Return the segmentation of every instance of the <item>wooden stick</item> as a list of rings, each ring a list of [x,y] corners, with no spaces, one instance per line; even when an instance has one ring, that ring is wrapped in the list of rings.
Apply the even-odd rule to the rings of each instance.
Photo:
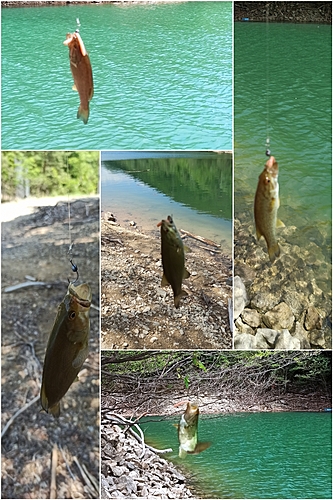
[[[57,497],[56,484],[56,472],[58,461],[58,451],[56,443],[55,443],[53,447],[51,458],[51,476],[50,495],[50,499],[56,499]]]
[[[216,243],[211,240],[207,239],[197,235],[195,235],[185,230],[181,229],[180,228],[181,233],[185,234],[185,235],[197,240],[204,243],[208,245],[210,245],[216,248],[220,248],[221,245],[216,244]]]
[[[23,407],[18,410],[8,421],[4,428],[3,429],[1,435],[1,439],[7,431],[10,426],[18,416],[31,406],[36,402],[39,400],[40,396],[38,395],[30,401]]]

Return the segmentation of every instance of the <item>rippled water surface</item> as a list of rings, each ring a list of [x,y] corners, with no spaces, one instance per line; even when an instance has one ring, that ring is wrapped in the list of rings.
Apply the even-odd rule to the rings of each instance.
[[[232,2],[186,2],[157,5],[88,5],[56,7],[2,9],[2,149],[232,149]],[[77,93],[71,90],[73,84],[69,66],[68,49],[63,44],[67,32],[76,30],[76,17],[81,21],[80,32],[89,54],[93,70],[95,93],[90,105],[90,117],[87,126],[75,118],[79,102]]]
[[[332,438],[331,427],[332,421],[330,413],[287,412],[289,413],[263,413],[237,414],[218,416],[201,416],[199,423],[199,440],[212,442],[211,447],[197,455],[188,455],[185,460],[178,459],[178,448],[177,431],[173,425],[177,421],[169,419],[160,421],[159,417],[142,425],[148,442],[161,448],[173,447],[173,453],[166,456],[191,474],[193,483],[206,498],[274,498],[279,499],[332,498]]]
[[[331,183],[332,144],[331,73],[332,63],[331,40],[331,26],[308,24],[270,24],[267,31],[266,23],[235,23],[235,215],[249,206],[252,216],[252,205],[259,175],[265,164],[266,137],[270,137],[270,148],[279,165],[280,201],[279,217],[286,223],[304,227],[326,225],[326,232],[331,232]]]
[[[232,161],[231,154],[199,153],[174,153],[169,155],[161,152],[139,153],[102,152],[101,191],[101,210],[113,212],[121,223],[128,223],[133,220],[146,231],[157,231],[156,224],[168,215],[173,215],[176,226],[192,233],[212,240],[221,246],[223,253],[231,255],[232,207],[231,199],[232,187]]]
[[[322,309],[322,318],[328,317],[328,324],[331,328],[331,311],[332,213],[332,78],[331,25],[298,24],[235,23],[235,88],[234,92],[235,112],[235,183],[235,216],[240,222],[236,221],[235,241],[237,253],[249,263],[270,266],[264,241],[256,243],[253,215],[253,203],[259,175],[263,170],[265,162],[266,138],[270,138],[270,149],[279,164],[280,207],[277,215],[285,223],[285,228],[276,229],[281,248],[281,256],[267,281],[277,297],[291,284],[304,294],[302,300],[308,299]],[[310,282],[319,288],[313,293],[308,286]],[[247,237],[246,244],[236,246],[238,241]],[[265,255],[259,256],[258,245],[263,247]]]

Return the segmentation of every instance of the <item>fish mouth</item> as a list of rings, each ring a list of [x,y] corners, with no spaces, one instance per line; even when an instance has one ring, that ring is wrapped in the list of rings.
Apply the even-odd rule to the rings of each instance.
[[[84,308],[88,308],[91,306],[92,294],[90,286],[88,284],[84,283],[75,287],[73,284],[69,284],[68,290],[73,300],[78,304]]]
[[[162,230],[164,230],[166,232],[170,230],[174,231],[175,230],[175,226],[172,218],[169,214],[167,218],[168,219],[162,219],[162,221],[157,224],[157,227],[161,227],[162,225]]]

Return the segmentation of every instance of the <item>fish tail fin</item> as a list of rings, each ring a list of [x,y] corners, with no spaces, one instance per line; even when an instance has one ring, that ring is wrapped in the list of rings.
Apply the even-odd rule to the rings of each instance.
[[[179,308],[180,303],[180,299],[183,297],[187,296],[188,295],[186,291],[182,290],[181,291],[178,295],[174,297],[174,304],[176,308]]]
[[[87,124],[89,116],[89,109],[83,109],[82,105],[80,105],[78,109],[77,116],[77,118],[82,120],[85,123],[83,124]]]
[[[193,454],[197,454],[205,450],[209,447],[210,447],[212,443],[210,442],[198,442],[193,452]]]
[[[50,409],[49,407],[49,412],[56,418],[58,418],[60,415],[60,401],[53,406]]]
[[[272,246],[268,247],[268,251],[270,260],[272,262],[274,262],[275,258],[279,257],[280,253],[280,248],[278,243],[277,242]]]
[[[54,405],[51,407],[49,406],[49,402],[47,397],[46,397],[44,384],[42,384],[41,392],[40,395],[41,405],[44,411],[45,410],[47,413],[51,413],[57,419],[60,415],[60,404],[59,402]]]

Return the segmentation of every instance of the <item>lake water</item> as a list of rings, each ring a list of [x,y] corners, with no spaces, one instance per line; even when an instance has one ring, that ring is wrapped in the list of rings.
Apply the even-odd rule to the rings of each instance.
[[[232,149],[232,2],[218,2],[189,2],[155,5],[109,5],[97,4],[54,7],[2,8],[2,149],[168,149]],[[90,117],[87,126],[76,118],[79,101],[77,93],[72,91],[72,78],[69,65],[68,50],[63,44],[67,32],[72,32],[77,28],[76,17],[81,21],[80,32],[92,63],[95,91],[90,106]]]
[[[177,431],[173,425],[180,420],[161,417],[154,417],[141,425],[148,443],[160,448],[172,448],[174,452],[164,455],[192,476],[191,482],[205,498],[273,498],[277,499],[332,498],[332,422],[331,413],[287,412],[285,413],[245,413],[202,416],[199,420],[199,440],[212,442],[211,447],[197,455],[189,455],[183,460],[178,458],[178,444]]]
[[[102,152],[101,189],[101,210],[114,212],[119,223],[127,223],[133,219],[144,231],[156,230],[156,224],[168,215],[173,215],[176,226],[214,241],[222,246],[222,252],[231,256],[232,208],[231,196],[232,190],[232,157],[230,153],[221,154],[211,153],[176,153],[148,152],[144,153],[134,152]]]
[[[331,25],[293,24],[235,23],[234,29],[235,45],[235,88],[234,92],[235,114],[235,216],[245,211],[248,220],[253,220],[253,201],[259,176],[265,164],[266,137],[270,137],[270,148],[279,165],[280,202],[279,217],[287,226],[294,225],[298,228],[298,239],[301,246],[309,243],[309,229],[318,228],[327,239],[323,249],[328,260],[331,256],[332,180],[332,77],[332,48]]]

